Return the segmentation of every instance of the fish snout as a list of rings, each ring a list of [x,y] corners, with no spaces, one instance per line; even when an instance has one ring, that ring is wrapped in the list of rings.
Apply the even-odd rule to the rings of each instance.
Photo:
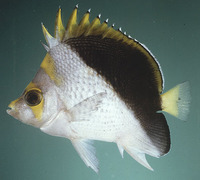
[[[15,101],[13,101],[8,105],[8,109],[6,111],[8,114],[17,119],[18,119],[19,114],[15,106]]]

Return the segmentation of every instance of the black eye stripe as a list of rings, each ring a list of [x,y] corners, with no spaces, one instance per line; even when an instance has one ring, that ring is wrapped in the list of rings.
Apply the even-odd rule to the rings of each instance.
[[[24,96],[24,99],[26,103],[30,106],[35,106],[39,104],[40,104],[40,103],[42,100],[42,93],[39,91],[34,89],[34,90],[27,91]]]

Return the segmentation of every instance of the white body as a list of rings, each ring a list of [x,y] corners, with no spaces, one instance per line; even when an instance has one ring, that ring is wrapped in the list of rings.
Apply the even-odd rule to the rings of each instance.
[[[104,45],[108,48],[115,42],[118,44],[122,43],[125,51],[128,50],[126,54],[135,50],[140,53],[140,58],[135,60],[139,62],[141,58],[149,63],[144,65],[150,68],[148,75],[142,78],[146,80],[144,84],[149,82],[148,76],[153,72],[153,77],[158,87],[158,92],[162,93],[163,84],[162,73],[159,65],[148,50],[130,37],[123,34],[119,31],[107,26],[107,20],[100,24],[100,17],[95,18],[90,24],[89,17],[90,10],[88,10],[78,25],[77,20],[77,5],[72,13],[65,30],[61,18],[61,9],[59,8],[56,18],[55,35],[55,39],[50,35],[42,23],[43,32],[48,45],[43,46],[48,52],[41,65],[39,70],[34,78],[26,88],[24,92],[20,97],[9,104],[8,114],[25,123],[39,128],[44,132],[50,135],[64,137],[70,139],[73,145],[86,165],[90,167],[96,172],[98,172],[98,161],[95,155],[95,150],[92,144],[92,140],[98,140],[117,143],[120,152],[123,158],[123,151],[125,150],[137,161],[146,167],[152,170],[145,157],[146,154],[156,157],[166,154],[169,150],[170,146],[170,135],[167,123],[163,115],[158,115],[158,120],[153,115],[151,120],[157,120],[155,124],[154,121],[141,125],[142,121],[137,119],[133,111],[120,97],[112,86],[99,74],[93,69],[86,65],[83,59],[79,55],[72,47],[78,44],[81,48],[82,54],[90,52],[90,47],[97,45],[100,51]],[[189,104],[190,100],[188,83],[184,83],[177,86],[168,92],[160,96],[161,100],[161,109],[177,117],[184,119],[189,111]],[[102,44],[99,38],[95,40],[94,36],[101,36],[101,40],[105,39],[114,40],[107,44]],[[111,78],[118,83],[121,78],[117,79],[115,70],[115,75]],[[138,71],[143,73],[143,67],[140,63]],[[92,43],[87,47],[89,39]],[[81,37],[87,38],[81,42]],[[116,46],[120,52],[121,46]],[[127,59],[122,58],[120,63]],[[129,81],[128,77],[123,84]],[[127,60],[132,62],[132,57]],[[84,51],[86,46],[88,51]],[[133,72],[131,68],[129,74]],[[158,102],[160,97],[156,97]],[[143,113],[143,109],[138,113]],[[91,56],[89,53],[86,58]],[[108,50],[104,53],[110,53]],[[113,68],[119,68],[119,65]],[[128,94],[131,96],[132,91]],[[72,40],[76,37],[76,41]],[[70,39],[72,43],[70,47]],[[115,50],[111,52],[115,54]],[[137,85],[141,83],[137,81]],[[147,85],[148,88],[152,85]],[[86,39],[90,36],[93,37]]]
[[[57,74],[62,80],[61,86],[54,86],[58,101],[63,101],[58,103],[61,106],[56,108],[57,112],[53,114],[50,120],[46,119],[47,122],[41,127],[41,130],[51,135],[65,137],[69,139],[73,142],[75,140],[98,140],[112,142],[116,142],[119,148],[121,154],[123,157],[123,148],[138,161],[147,167],[151,169],[145,159],[145,153],[153,156],[158,157],[159,153],[153,145],[143,129],[134,115],[134,112],[129,109],[113,90],[111,86],[105,82],[103,78],[92,69],[84,64],[78,55],[68,46],[63,44],[59,44],[51,49],[49,53],[54,60],[56,65]],[[95,165],[87,165],[90,166],[97,171],[97,167],[92,167]],[[47,113],[43,113],[44,119],[45,119]],[[55,104],[55,100],[49,103]],[[49,107],[48,105],[44,107]]]

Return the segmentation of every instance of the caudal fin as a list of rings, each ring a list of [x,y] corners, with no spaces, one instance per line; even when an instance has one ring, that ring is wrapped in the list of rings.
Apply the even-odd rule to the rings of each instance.
[[[165,93],[161,95],[162,103],[162,110],[182,120],[186,120],[187,116],[189,112],[189,108],[191,99],[190,92],[190,87],[189,82],[185,82],[183,83],[178,85],[171,89]]]

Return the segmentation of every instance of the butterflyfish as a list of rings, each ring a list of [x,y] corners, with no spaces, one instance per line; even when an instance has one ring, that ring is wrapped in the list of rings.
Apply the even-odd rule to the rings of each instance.
[[[9,104],[8,114],[26,124],[31,125],[50,135],[69,139],[77,152],[86,165],[98,173],[99,165],[93,144],[94,140],[116,143],[122,158],[124,150],[133,158],[148,169],[153,170],[147,161],[145,155],[149,155],[157,158],[163,156],[170,150],[170,131],[163,111],[168,113],[180,119],[186,119],[189,109],[190,100],[189,85],[187,81],[176,86],[163,94],[164,82],[161,66],[149,50],[142,44],[125,33],[120,28],[116,30],[114,26],[108,26],[108,19],[101,23],[99,14],[91,23],[89,19],[90,13],[90,8],[78,23],[77,18],[77,12],[78,6],[76,6],[73,11],[68,21],[66,28],[63,25],[61,17],[61,9],[59,8],[56,16],[54,37],[49,33],[42,23],[42,29],[47,45],[43,44],[47,52],[35,76],[25,89],[21,96]]]

